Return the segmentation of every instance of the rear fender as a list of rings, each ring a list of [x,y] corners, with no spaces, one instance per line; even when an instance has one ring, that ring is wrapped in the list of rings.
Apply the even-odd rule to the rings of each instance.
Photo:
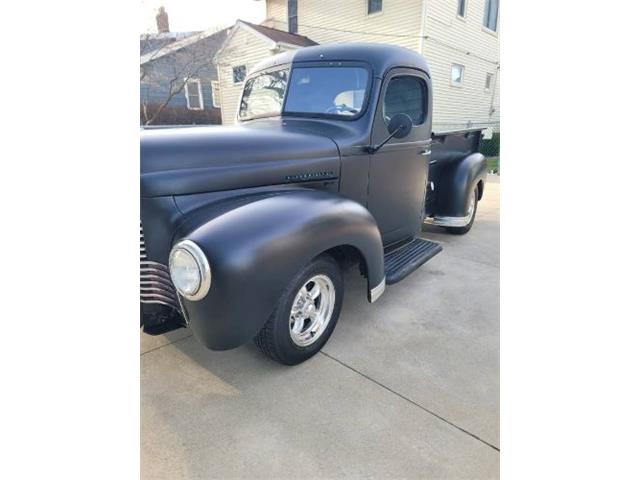
[[[435,205],[436,211],[432,212],[433,216],[442,217],[465,217],[469,205],[470,197],[473,190],[480,182],[484,183],[487,173],[487,165],[486,158],[481,153],[474,153],[467,156],[455,165],[444,167],[436,186],[437,201]]]
[[[362,257],[369,286],[369,299],[375,300],[384,284],[384,262],[382,241],[376,222],[366,208],[355,202],[332,193],[306,189],[295,189],[236,198],[203,207],[192,213],[179,227],[174,240],[189,239],[199,245],[209,260],[212,272],[211,291],[200,301],[181,299],[193,331],[207,347],[214,349],[226,349],[238,346],[253,338],[270,316],[283,292],[296,273],[316,256],[337,246],[350,246],[356,249]]]

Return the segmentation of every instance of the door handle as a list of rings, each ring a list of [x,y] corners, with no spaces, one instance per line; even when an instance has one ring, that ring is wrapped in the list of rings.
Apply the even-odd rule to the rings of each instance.
[[[420,155],[425,156],[427,156],[431,154],[431,150],[427,149],[426,149],[422,151],[421,150]]]

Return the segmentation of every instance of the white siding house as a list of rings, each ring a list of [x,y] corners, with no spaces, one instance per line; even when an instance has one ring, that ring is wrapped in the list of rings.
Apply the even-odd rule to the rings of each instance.
[[[383,0],[381,3],[382,11],[368,14],[368,0],[297,0],[298,33],[305,35],[319,43],[346,42],[368,42],[393,44],[416,50],[420,47],[419,34],[422,11],[422,0]],[[267,19],[264,23],[279,29],[288,30],[288,16],[287,12],[288,0],[267,0]]]
[[[459,129],[468,126],[499,126],[499,42],[498,31],[492,31],[483,25],[486,5],[492,2],[497,6],[497,0],[425,0],[426,9],[424,35],[421,51],[429,63],[434,83],[434,129],[445,130]],[[457,86],[452,80],[452,65],[461,65],[463,69],[461,84]],[[459,7],[465,16],[458,15]]]
[[[499,51],[498,0],[266,0],[267,16],[264,24],[278,29],[295,31],[320,43],[357,41],[395,44],[420,52],[427,58],[431,69],[434,88],[434,131],[456,130],[474,126],[499,128]],[[289,15],[289,6],[293,15]]]

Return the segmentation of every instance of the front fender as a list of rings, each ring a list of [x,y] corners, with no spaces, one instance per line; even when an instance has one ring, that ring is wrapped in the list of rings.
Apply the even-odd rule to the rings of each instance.
[[[181,299],[194,333],[208,348],[219,350],[233,348],[249,341],[263,326],[273,311],[284,290],[295,274],[314,257],[331,248],[344,245],[352,246],[359,251],[365,263],[370,290],[384,281],[384,261],[381,237],[376,222],[366,208],[350,200],[328,192],[304,189],[295,189],[240,197],[203,207],[192,213],[178,229],[175,240],[188,238],[200,246],[209,260],[212,271],[211,289],[207,296],[198,302]]]

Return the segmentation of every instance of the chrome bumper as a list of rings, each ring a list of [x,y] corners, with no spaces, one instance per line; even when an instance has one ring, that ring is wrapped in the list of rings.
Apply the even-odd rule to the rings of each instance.
[[[425,217],[424,223],[427,224],[445,227],[464,227],[468,225],[471,220],[473,213],[463,217],[449,217],[445,216]]]

